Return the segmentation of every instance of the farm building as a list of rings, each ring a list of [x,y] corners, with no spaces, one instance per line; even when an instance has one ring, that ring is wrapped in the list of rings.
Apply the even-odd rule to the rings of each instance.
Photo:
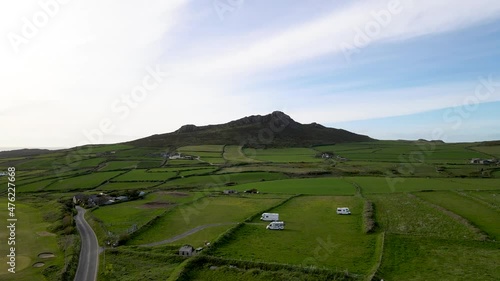
[[[201,247],[195,249],[193,246],[189,245],[183,245],[179,250],[179,255],[181,256],[190,257],[188,256],[193,256],[197,254],[203,250],[203,248]]]
[[[488,159],[474,158],[470,160],[471,165],[472,164],[481,164],[485,165],[496,164],[494,163],[498,164],[499,162],[499,160],[495,159]]]
[[[224,190],[223,193],[226,194],[236,194],[239,193],[235,190]]]
[[[73,202],[75,205],[83,203],[88,200],[89,195],[80,194],[76,194],[78,195],[73,196]]]

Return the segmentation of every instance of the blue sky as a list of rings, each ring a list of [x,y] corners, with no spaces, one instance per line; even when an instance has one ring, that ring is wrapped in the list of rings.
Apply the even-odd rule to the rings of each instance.
[[[500,102],[500,2],[492,0],[462,1],[443,0],[299,1],[284,0],[272,1],[256,0],[148,1],[147,5],[142,1],[53,0],[0,3],[0,34],[4,35],[0,43],[0,81],[1,85],[0,121],[6,134],[0,135],[0,147],[67,147],[90,143],[114,143],[175,130],[184,124],[216,124],[255,114],[266,114],[279,109],[301,123],[316,122],[384,139],[431,139],[435,130],[443,129],[442,139],[452,142],[500,139],[499,112]]]

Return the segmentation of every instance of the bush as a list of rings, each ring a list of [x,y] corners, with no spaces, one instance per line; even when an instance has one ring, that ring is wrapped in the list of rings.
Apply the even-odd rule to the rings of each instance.
[[[364,208],[363,217],[364,225],[364,229],[365,233],[371,233],[375,232],[376,226],[377,226],[375,218],[375,213],[374,206],[373,202],[369,201],[365,201]]]

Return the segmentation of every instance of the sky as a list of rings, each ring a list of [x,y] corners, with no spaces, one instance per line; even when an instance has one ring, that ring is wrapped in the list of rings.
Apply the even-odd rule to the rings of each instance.
[[[317,122],[330,127],[341,128],[380,139],[440,139],[451,142],[498,140],[500,136],[500,3],[496,0],[459,1],[445,0],[377,0],[361,1],[320,0],[310,1],[286,0],[158,0],[143,1],[129,0],[26,0],[22,1],[3,1],[0,5],[0,98],[0,122],[3,132],[0,136],[0,148],[69,147],[92,143],[117,143],[175,130],[185,124],[205,125],[223,123],[250,115],[282,111],[301,123]]]

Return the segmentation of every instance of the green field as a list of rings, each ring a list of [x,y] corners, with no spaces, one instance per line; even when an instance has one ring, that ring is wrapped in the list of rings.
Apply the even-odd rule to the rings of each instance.
[[[209,174],[217,170],[217,168],[207,168],[203,169],[189,170],[180,171],[179,174],[180,177],[183,177],[197,175]]]
[[[470,148],[472,149],[482,153],[493,156],[499,158],[500,156],[500,146],[498,145],[494,146],[493,145],[489,146],[474,146]],[[488,157],[486,158],[491,158],[489,157]]]
[[[98,172],[100,173],[95,173],[87,175],[74,177],[60,180],[56,180],[55,182],[44,188],[45,191],[70,190],[78,190],[93,189],[109,180],[114,177],[120,174],[120,172]]]
[[[477,199],[481,202],[483,202],[491,207],[495,209],[500,210],[500,191],[496,190],[498,191],[465,191],[461,193],[467,195],[465,196],[470,196],[473,198]]]
[[[252,198],[242,198],[230,196],[221,196],[219,197],[208,197],[195,202],[192,204],[180,206],[174,209],[163,216],[153,225],[144,232],[141,233],[132,240],[129,244],[136,245],[161,241],[183,233],[198,226],[217,223],[236,223],[241,221],[260,210],[268,208],[280,201],[280,199],[272,199],[266,198],[262,199]]]
[[[187,177],[179,179],[175,179],[167,182],[159,187],[174,187],[178,186],[185,187],[197,187],[208,188],[217,186],[221,186],[230,183],[236,183],[241,184],[251,182],[273,181],[287,178],[288,177],[280,173],[252,172],[248,172],[246,173],[222,174],[203,176],[195,176]]]
[[[379,193],[402,192],[410,192],[426,190],[497,190],[500,183],[499,179],[470,179],[448,178],[403,178],[381,177],[354,177],[345,179],[360,185],[364,193]]]
[[[137,168],[139,161],[110,161],[112,162],[107,162],[104,167],[99,170],[101,171],[110,171],[114,170],[131,169]]]
[[[109,182],[96,188],[96,191],[103,191],[122,190],[128,190],[145,189],[159,184],[159,182]]]
[[[256,171],[269,172],[277,172],[286,173],[297,174],[301,175],[311,173],[317,173],[330,172],[326,168],[322,167],[302,165],[303,166],[298,166],[282,165],[284,166],[276,165],[247,165],[243,166],[235,166],[231,167],[223,168],[216,173],[222,174],[227,173],[235,173]]]
[[[465,239],[474,240],[480,237],[465,225],[451,218],[444,213],[432,207],[405,193],[395,193],[386,195],[371,195],[367,197],[375,204],[376,208],[377,220],[379,224],[387,233],[400,234],[458,240]]]
[[[178,148],[177,151],[182,152],[184,152],[183,153],[187,151],[192,152],[215,152],[222,153],[224,148],[224,146],[222,145],[199,145],[195,146],[186,146]]]
[[[482,204],[463,196],[450,192],[430,192],[428,193],[416,193],[417,196],[425,200],[443,207],[463,217],[471,222],[489,235],[494,240],[500,240],[500,227],[499,212]]]
[[[353,195],[355,192],[355,186],[340,178],[309,178],[307,179],[291,179],[275,181],[244,184],[233,187],[235,190],[242,191],[255,188],[261,192],[268,193],[304,194],[325,195]]]
[[[342,270],[347,269],[351,272],[363,274],[367,273],[375,262],[375,245],[376,235],[365,235],[362,230],[362,201],[356,197],[304,196],[293,199],[284,205],[272,210],[272,212],[279,213],[281,218],[286,224],[285,230],[281,231],[266,230],[267,223],[260,223],[248,224],[238,230],[230,241],[216,250],[215,256],[237,259],[294,264],[308,266],[316,266]],[[350,206],[352,216],[340,216],[335,213],[336,207]]]
[[[320,158],[314,157],[318,152],[308,148],[301,148],[269,149],[255,149],[245,148],[243,151],[246,157],[256,160],[264,162],[317,162],[324,161]]]
[[[400,235],[386,235],[384,246],[384,253],[379,275],[386,280],[443,280],[450,281],[461,280],[465,281],[476,280],[492,281],[497,280],[500,275],[500,268],[497,261],[500,260],[500,252],[498,249],[498,243],[487,242],[461,241],[446,239],[425,238]]]
[[[231,162],[258,162],[257,160],[247,157],[244,153],[241,146],[227,145],[229,146],[225,146],[223,154],[224,159]]]
[[[45,180],[32,183],[28,184],[18,184],[18,192],[34,192],[42,190],[47,186],[57,180],[58,179],[51,179],[49,180]]]
[[[100,263],[98,278],[98,280],[109,281],[118,280],[125,281],[148,280],[166,280],[181,263],[183,259],[177,256],[161,254],[147,253],[132,251],[128,251],[120,249],[108,249],[105,254],[105,258]],[[130,266],[132,264],[135,266]]]
[[[155,217],[163,213],[167,210],[172,208],[182,202],[195,200],[201,197],[202,193],[184,193],[185,195],[179,196],[175,196],[176,193],[157,192],[159,193],[155,193],[149,194],[143,199],[106,206],[95,209],[92,213],[95,217],[102,221],[107,231],[110,231],[116,235],[123,233],[130,229],[135,225],[139,228]]]
[[[114,179],[116,181],[164,181],[177,175],[176,174],[175,172],[167,172],[161,173],[157,172],[153,173],[148,171],[149,170],[141,169],[135,169],[137,170],[132,170]]]

